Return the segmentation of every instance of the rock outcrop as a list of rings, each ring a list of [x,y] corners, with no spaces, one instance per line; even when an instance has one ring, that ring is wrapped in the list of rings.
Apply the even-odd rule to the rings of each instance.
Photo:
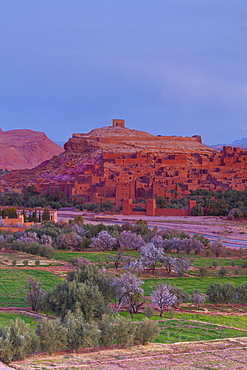
[[[14,170],[19,169],[28,169],[32,168],[45,161],[51,159],[55,155],[57,155],[63,152],[63,148],[62,148],[56,144],[51,140],[42,132],[35,131],[24,129],[4,131],[0,129],[0,169]]]

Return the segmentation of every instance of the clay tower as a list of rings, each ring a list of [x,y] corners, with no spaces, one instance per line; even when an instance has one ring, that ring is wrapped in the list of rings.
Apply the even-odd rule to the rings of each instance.
[[[112,126],[114,127],[118,127],[125,128],[125,120],[119,119],[113,119]]]

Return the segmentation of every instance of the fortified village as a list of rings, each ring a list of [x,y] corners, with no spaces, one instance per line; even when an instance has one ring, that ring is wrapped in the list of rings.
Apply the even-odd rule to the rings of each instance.
[[[2,188],[20,189],[25,185],[35,185],[39,192],[60,190],[70,197],[81,197],[86,202],[104,202],[110,199],[116,207],[122,206],[124,215],[134,213],[138,202],[142,199],[147,199],[147,204],[143,206],[143,211],[150,215],[166,214],[166,209],[156,209],[155,197],[161,196],[170,198],[184,196],[194,190],[201,188],[212,190],[226,189],[245,190],[247,182],[247,150],[225,146],[220,153],[202,144],[202,140],[200,136],[185,137],[154,135],[141,131],[133,130],[125,127],[125,121],[120,119],[114,119],[111,126],[95,129],[87,134],[75,133],[64,146],[65,152],[53,158],[30,170],[14,171],[3,177],[1,183]],[[192,202],[187,210],[172,209],[173,215],[187,215],[195,204]]]

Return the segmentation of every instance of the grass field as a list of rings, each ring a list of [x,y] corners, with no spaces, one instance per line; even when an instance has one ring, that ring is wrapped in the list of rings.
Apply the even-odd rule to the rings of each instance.
[[[194,266],[197,267],[206,267],[213,266],[213,262],[215,262],[215,260],[218,264],[218,266],[231,266],[233,265],[237,267],[242,267],[247,260],[247,258],[234,258],[234,259],[230,257],[226,258],[205,257],[203,256],[199,257],[194,255],[191,258],[194,259]],[[190,258],[190,256],[186,256]]]
[[[160,334],[154,342],[161,343],[186,341],[212,340],[223,338],[243,337],[247,337],[247,327],[245,331],[239,331],[234,329],[228,328],[224,328],[218,325],[195,322],[188,320],[173,320],[168,320],[164,322],[159,323],[161,330]]]
[[[90,251],[84,252],[77,252],[61,251],[57,251],[55,257],[56,261],[57,260],[68,262],[71,258],[77,258],[79,257],[86,258],[92,262],[95,263],[105,262],[109,262],[111,261],[110,256],[117,255],[118,251],[113,251],[93,252],[89,250]],[[132,256],[133,258],[137,258],[141,255],[140,254],[139,252],[132,252],[126,251],[122,254],[124,254],[124,256]]]
[[[169,284],[176,285],[184,289],[188,294],[192,294],[194,289],[200,289],[204,294],[208,286],[214,283],[219,283],[223,284],[231,282],[236,286],[240,285],[247,281],[247,277],[243,277],[237,276],[239,277],[188,277],[178,278],[176,277],[168,279],[166,277],[165,279],[151,278],[144,279],[144,283],[142,287],[143,287],[145,295],[150,295],[153,290],[154,290],[156,285],[160,282],[165,282],[163,283]]]
[[[25,306],[25,295],[26,287],[28,276],[31,276],[37,279],[41,282],[43,291],[48,291],[56,286],[62,279],[47,271],[37,270],[20,270],[16,269],[0,269],[0,306],[14,306],[18,307],[21,306]]]
[[[180,255],[185,258],[189,258],[194,260],[194,266],[197,267],[204,267],[202,266],[208,267],[213,266],[213,262],[216,261],[218,264],[218,266],[231,266],[233,265],[237,267],[242,267],[247,260],[247,257],[234,257],[230,256],[226,257],[221,257],[217,258],[213,256],[208,257],[203,255],[188,255],[184,253]],[[68,262],[72,257],[81,257],[89,259],[92,263],[105,262],[111,262],[110,256],[116,255],[119,252],[115,251],[102,251],[104,252],[96,251],[97,252],[88,250],[83,252],[77,251],[79,252],[61,251],[57,251],[55,257],[56,261],[57,260]],[[125,251],[123,256],[131,256],[134,258],[140,258],[140,252],[130,251]],[[169,253],[174,257],[178,257],[178,253]]]
[[[35,330],[35,329],[37,325],[37,321],[34,317],[27,315],[17,313],[7,312],[0,312],[0,327],[3,327],[10,326],[14,319],[19,318],[29,325],[31,329]]]
[[[224,316],[182,313],[173,312],[172,316],[170,312],[165,311],[162,318],[157,315],[153,316],[150,320],[158,321],[161,331],[155,342],[159,343],[192,341],[205,340],[211,340],[223,338],[243,337],[247,337],[247,316]],[[134,315],[133,321],[141,320],[145,318],[144,314]],[[125,317],[129,317],[128,312],[121,312],[120,314]],[[236,329],[241,329],[241,331]]]

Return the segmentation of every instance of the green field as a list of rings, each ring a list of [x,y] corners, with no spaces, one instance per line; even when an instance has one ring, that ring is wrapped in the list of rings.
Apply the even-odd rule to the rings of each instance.
[[[194,259],[194,266],[197,267],[206,267],[213,266],[213,262],[215,261],[217,262],[219,266],[232,266],[233,262],[235,267],[242,267],[247,260],[247,258],[230,258],[232,257],[225,258],[205,257],[200,256],[202,257],[195,256],[193,255],[192,259]]]
[[[169,284],[176,285],[184,289],[187,293],[191,295],[194,289],[200,289],[204,294],[208,286],[214,283],[219,283],[223,284],[231,282],[236,286],[240,285],[247,281],[247,277],[220,277],[216,277],[188,277],[178,278],[176,277],[168,279],[167,278],[163,279],[155,278],[148,279],[144,279],[144,283],[142,287],[143,287],[145,295],[150,295],[155,288],[156,284],[160,282],[165,282],[163,283]]]
[[[173,312],[172,317],[170,312],[165,311],[162,318],[157,315],[153,316],[150,320],[158,321],[161,331],[155,342],[160,343],[183,341],[211,340],[216,339],[236,337],[247,337],[247,316],[227,316],[207,315],[199,314],[181,313]],[[142,314],[134,315],[133,321],[141,320],[146,317]],[[129,317],[129,313],[125,312],[120,312],[121,316]],[[244,330],[242,331],[236,329],[238,329]]]
[[[56,252],[55,259],[58,260],[67,262],[72,258],[77,258],[79,257],[86,258],[92,262],[96,263],[107,262],[111,262],[110,256],[117,255],[118,251],[109,251],[97,252],[93,252],[89,250],[90,251],[84,252],[78,252],[58,251]],[[131,256],[134,258],[139,258],[140,254],[139,252],[132,252],[126,251],[122,254],[124,254],[124,256]]]
[[[160,334],[154,342],[161,343],[172,342],[210,340],[227,338],[238,337],[247,337],[247,331],[240,331],[211,324],[207,324],[196,322],[197,323],[187,320],[167,320],[167,321],[159,323],[161,330]]]
[[[7,312],[0,312],[0,327],[5,327],[10,326],[14,319],[19,318],[29,325],[31,329],[35,330],[35,329],[37,325],[37,320],[32,316],[17,313]]]
[[[41,282],[43,291],[48,291],[55,287],[61,280],[61,278],[56,276],[51,273],[47,271],[37,270],[29,270],[7,269],[0,269],[0,306],[14,306],[18,307],[21,306],[25,306],[25,295],[26,287],[28,276],[31,276],[37,279]]]

